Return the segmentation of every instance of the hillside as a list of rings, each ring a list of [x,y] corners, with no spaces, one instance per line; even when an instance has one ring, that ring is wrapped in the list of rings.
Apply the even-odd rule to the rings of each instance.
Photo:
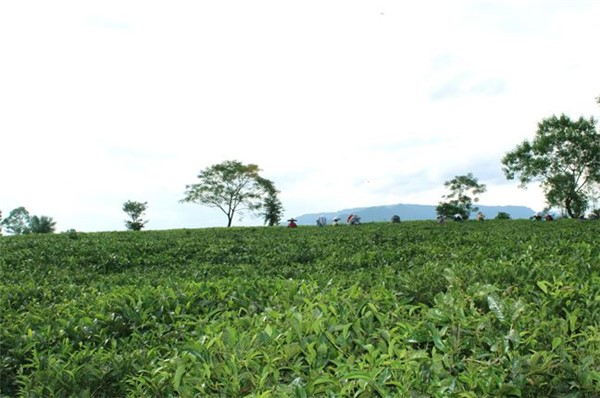
[[[251,227],[131,232],[73,233],[0,237],[0,397],[517,397],[600,397],[600,332],[600,247],[597,243],[600,223],[564,219],[556,222],[520,220],[437,224],[430,221],[364,224],[358,227],[321,228]]]
[[[398,215],[403,221],[414,220],[432,220],[436,218],[435,205],[396,204],[390,205],[345,209],[333,212],[328,212],[305,214],[298,217],[298,224],[303,225],[311,225],[315,223],[316,218],[322,215],[330,220],[336,216],[341,217],[343,221],[350,214],[359,214],[363,222],[374,222],[389,221],[393,215]],[[514,219],[524,219],[529,218],[535,211],[525,206],[491,206],[479,205],[479,210],[489,219],[493,218],[500,212],[506,212]]]

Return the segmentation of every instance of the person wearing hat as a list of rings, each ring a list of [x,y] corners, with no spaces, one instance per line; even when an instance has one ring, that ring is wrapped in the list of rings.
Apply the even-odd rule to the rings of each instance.
[[[361,219],[358,215],[354,214],[350,214],[347,218],[347,223],[350,225],[356,225],[360,224],[360,219]]]
[[[297,226],[296,222],[294,221],[298,221],[296,219],[292,218],[287,220],[288,222],[288,223],[287,227],[290,228],[296,228]]]
[[[322,227],[326,225],[326,218],[323,216],[319,216],[316,221],[317,225],[317,226]]]
[[[337,226],[339,225],[340,217],[337,217],[337,216],[332,219],[332,224],[333,226]]]

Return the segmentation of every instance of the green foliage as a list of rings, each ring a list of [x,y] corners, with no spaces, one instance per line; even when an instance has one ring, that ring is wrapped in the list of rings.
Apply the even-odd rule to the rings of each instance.
[[[498,212],[496,219],[501,220],[510,220],[511,218],[509,213],[505,212]]]
[[[292,396],[505,397],[568,396],[591,397],[600,395],[600,331],[600,247],[596,244],[600,223],[564,219],[550,224],[522,220],[437,224],[433,221],[365,224],[359,228],[213,228],[196,230],[96,233],[3,237],[0,241],[0,388],[3,396]]]
[[[447,202],[440,202],[436,208],[436,214],[446,217],[452,217],[456,214],[460,214],[463,219],[467,219],[470,212],[466,209],[459,205],[455,203]]]
[[[264,221],[265,225],[271,226],[275,226],[279,224],[282,219],[284,210],[283,206],[281,202],[277,196],[277,191],[269,194],[265,197],[263,205],[263,213]]]
[[[30,216],[28,211],[23,207],[19,207],[12,210],[9,214],[9,216],[2,220],[2,224],[8,233],[15,235],[20,235],[27,234],[31,232],[30,227]]]
[[[131,201],[127,200],[123,205],[122,209],[132,220],[126,220],[125,224],[128,230],[139,231],[144,227],[148,220],[143,220],[142,216],[147,209],[147,202],[141,202]]]
[[[473,206],[473,202],[477,202],[479,197],[475,196],[486,192],[486,185],[478,183],[478,179],[474,177],[471,172],[466,175],[456,176],[451,180],[445,182],[444,186],[450,190],[450,193],[444,196],[445,199],[450,199],[446,202],[442,202],[435,208],[438,215],[447,217],[451,217],[456,214],[460,214],[463,219],[468,219],[471,213],[478,211],[477,207]]]
[[[43,216],[30,216],[29,212],[23,207],[18,207],[10,212],[9,216],[0,222],[0,226],[4,226],[9,233],[13,235],[22,235],[32,233],[38,234],[45,233],[54,233],[56,222],[51,217]]]
[[[202,170],[198,176],[201,182],[186,186],[185,196],[180,202],[198,203],[221,210],[228,218],[227,228],[232,225],[232,221],[236,212],[248,212],[255,213],[260,212],[269,196],[276,198],[277,192],[272,181],[264,178],[259,175],[260,170],[258,166],[253,164],[243,164],[238,161],[225,161]]]
[[[508,179],[518,178],[522,186],[534,181],[538,181],[544,190],[549,205],[563,207],[571,218],[575,218],[583,214],[587,207],[590,198],[588,190],[591,184],[600,182],[600,133],[596,131],[596,122],[594,118],[586,119],[581,117],[577,120],[572,120],[564,114],[558,117],[554,115],[541,121],[538,126],[535,138],[530,142],[526,140],[519,145],[512,151],[507,153],[502,160],[503,170]]]
[[[76,230],[74,229],[70,229],[64,232],[70,239],[78,239],[78,234]]]
[[[39,217],[35,215],[31,217],[29,224],[29,229],[31,233],[35,233],[39,234],[44,233],[53,233],[55,230],[56,223],[51,217],[43,216]]]

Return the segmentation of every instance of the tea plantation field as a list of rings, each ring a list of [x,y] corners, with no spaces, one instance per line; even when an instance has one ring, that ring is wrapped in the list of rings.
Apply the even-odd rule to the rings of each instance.
[[[245,228],[40,235],[0,237],[0,395],[32,397],[544,397],[600,397],[600,222],[562,220],[554,222],[492,221],[439,224],[432,222],[375,223],[353,227]]]

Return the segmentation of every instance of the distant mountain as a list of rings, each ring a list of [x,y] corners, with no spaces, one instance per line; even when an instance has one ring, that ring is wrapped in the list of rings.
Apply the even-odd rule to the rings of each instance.
[[[402,221],[415,220],[435,220],[437,216],[435,211],[436,205],[398,204],[394,205],[390,205],[345,209],[334,212],[326,212],[302,215],[298,217],[298,225],[316,225],[316,219],[320,216],[326,217],[329,224],[334,217],[339,217],[344,221],[349,214],[358,214],[361,218],[361,222],[376,222],[389,221],[393,215],[399,215]],[[519,219],[528,218],[535,213],[534,210],[524,206],[492,206],[478,205],[480,211],[484,214],[487,219],[495,218],[499,212],[504,212],[509,214],[512,219]]]

